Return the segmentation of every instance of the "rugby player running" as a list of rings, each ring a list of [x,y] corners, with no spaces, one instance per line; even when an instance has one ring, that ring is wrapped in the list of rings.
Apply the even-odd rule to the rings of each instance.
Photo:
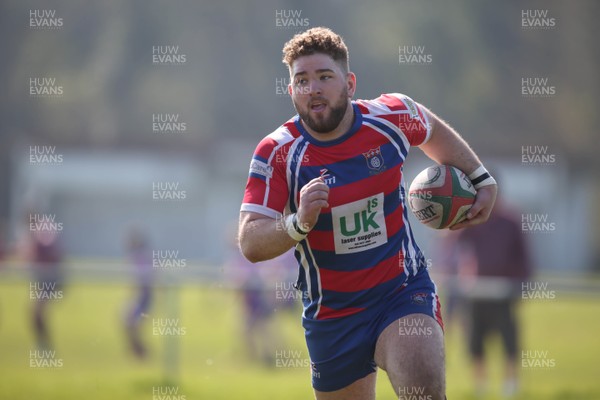
[[[318,27],[295,35],[283,48],[283,60],[290,72],[289,95],[298,114],[260,141],[253,156],[239,220],[239,242],[242,253],[251,263],[272,259],[293,247],[300,267],[296,288],[304,293],[302,321],[311,362],[312,383],[317,400],[333,399],[374,400],[377,367],[385,370],[397,395],[415,394],[436,400],[445,398],[445,366],[442,319],[436,288],[428,273],[426,260],[415,241],[408,220],[402,176],[402,165],[411,146],[417,146],[436,163],[454,166],[468,174],[478,192],[466,219],[450,229],[458,229],[486,222],[493,207],[497,191],[496,183],[464,140],[447,124],[425,107],[400,93],[385,94],[373,100],[352,100],[356,89],[356,76],[349,69],[348,50],[341,37],[327,28]],[[419,326],[418,334],[404,334],[410,326]]]

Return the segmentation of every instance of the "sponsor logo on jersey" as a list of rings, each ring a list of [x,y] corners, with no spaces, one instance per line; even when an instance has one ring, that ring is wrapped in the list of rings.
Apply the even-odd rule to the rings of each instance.
[[[335,207],[331,210],[333,222],[335,253],[338,254],[349,254],[371,249],[387,243],[387,234],[384,211],[384,199],[383,192],[379,194],[350,203]]]
[[[403,103],[404,103],[408,110],[411,118],[418,118],[419,116],[418,110],[413,100],[406,96],[402,96],[401,99]]]
[[[313,378],[319,379],[320,377],[320,371],[319,373],[315,363],[311,361],[310,363],[311,367],[311,370]]]
[[[249,172],[264,176],[265,177],[270,178],[272,177],[273,167],[272,167],[265,163],[259,160],[253,159],[251,162]]]
[[[324,168],[322,169],[320,169],[320,175],[324,180],[324,181],[327,185],[331,185],[335,184],[336,180],[336,177],[330,174],[328,170],[329,169]]]

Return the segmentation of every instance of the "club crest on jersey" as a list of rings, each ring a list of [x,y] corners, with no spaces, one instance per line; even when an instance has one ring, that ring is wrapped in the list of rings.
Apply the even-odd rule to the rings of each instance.
[[[420,292],[418,293],[414,293],[411,297],[411,303],[417,305],[423,306],[427,305],[427,293],[424,293]]]
[[[372,149],[362,154],[366,160],[368,168],[372,171],[379,173],[385,169],[383,157],[381,153],[380,146],[376,148]]]

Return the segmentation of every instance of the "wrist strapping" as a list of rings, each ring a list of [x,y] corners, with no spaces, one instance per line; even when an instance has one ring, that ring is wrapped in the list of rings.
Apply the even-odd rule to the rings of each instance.
[[[479,189],[482,187],[496,184],[495,180],[488,172],[483,165],[481,165],[468,176],[475,188],[475,189]]]
[[[289,236],[296,241],[301,241],[305,239],[309,232],[306,232],[299,227],[297,219],[297,214],[289,214],[285,219],[286,230]]]

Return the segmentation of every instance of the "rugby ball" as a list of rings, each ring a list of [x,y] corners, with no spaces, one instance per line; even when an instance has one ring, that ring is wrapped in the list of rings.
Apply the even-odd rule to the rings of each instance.
[[[467,175],[456,167],[445,165],[435,165],[424,170],[415,177],[410,186],[408,194],[408,204],[412,212],[421,223],[433,229],[445,229],[465,219],[468,211],[475,200],[476,190]]]

